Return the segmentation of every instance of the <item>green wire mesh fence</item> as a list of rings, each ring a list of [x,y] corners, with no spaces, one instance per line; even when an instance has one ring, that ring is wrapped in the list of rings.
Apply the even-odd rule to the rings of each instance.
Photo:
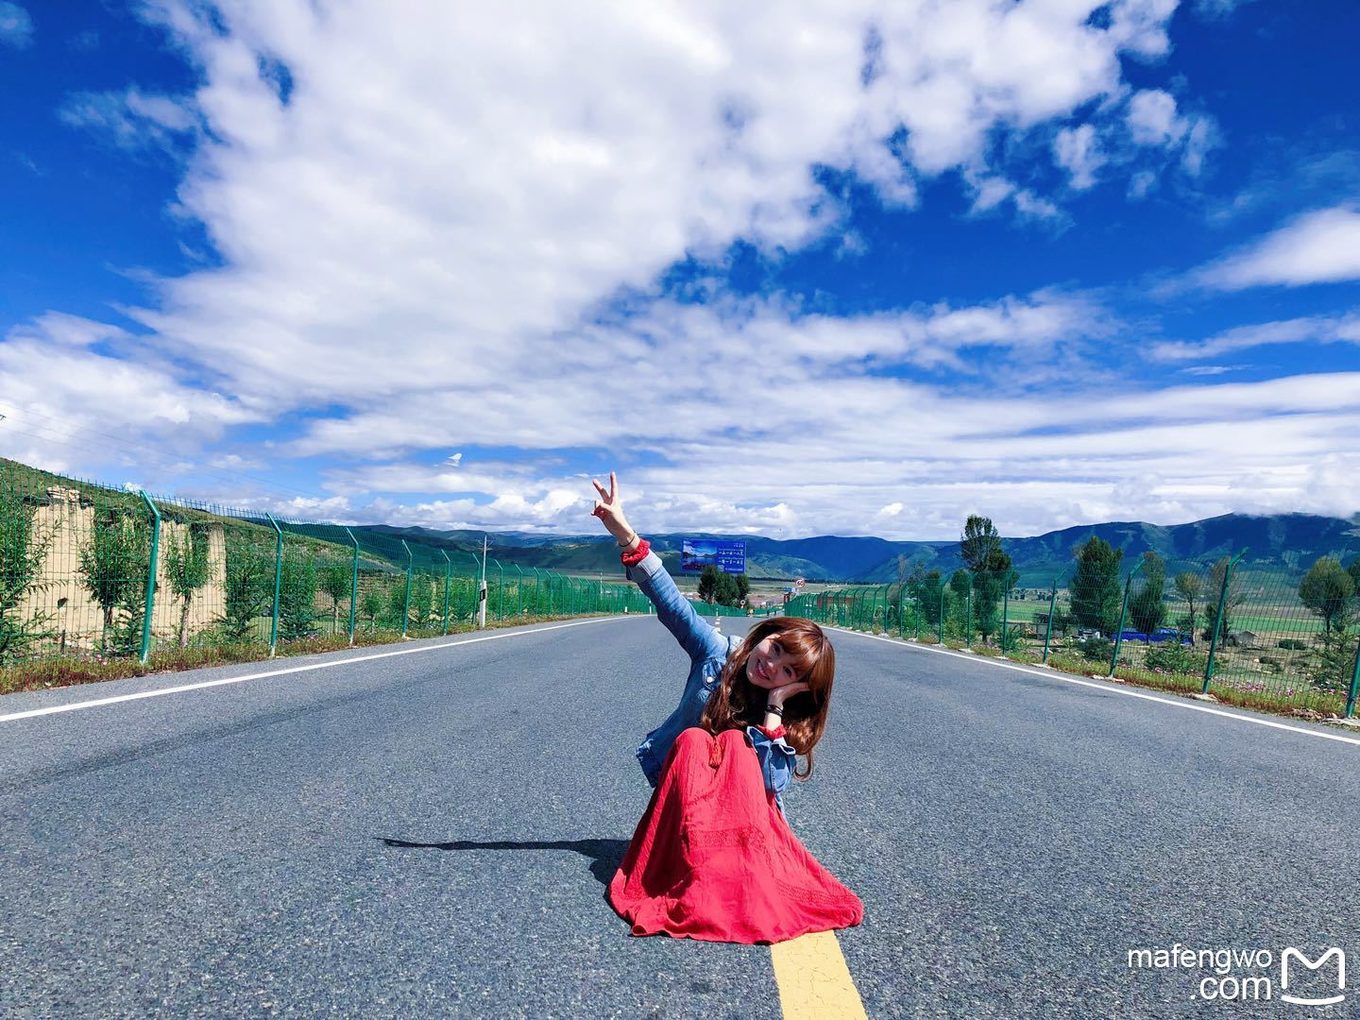
[[[1122,552],[1098,541],[1086,543],[1046,586],[1023,586],[1016,571],[920,571],[896,584],[848,587],[794,597],[784,611],[836,626],[947,645],[1083,673],[1118,677],[1157,687],[1206,694],[1233,704],[1354,717],[1360,685],[1360,558],[1344,566],[1340,557],[1322,557],[1309,566],[1244,563],[1244,552],[1202,560],[1164,560],[1153,552],[1126,563]]]
[[[652,612],[651,605],[634,584],[565,576],[552,570],[486,560],[484,596],[482,559],[470,552],[366,532],[362,541],[344,526],[276,519],[266,514],[144,494],[0,465],[0,666],[52,655],[147,658],[154,649],[253,644],[273,652],[279,644],[329,635],[387,632],[412,637],[434,636],[474,626],[485,597],[485,618],[493,624],[537,617]]]

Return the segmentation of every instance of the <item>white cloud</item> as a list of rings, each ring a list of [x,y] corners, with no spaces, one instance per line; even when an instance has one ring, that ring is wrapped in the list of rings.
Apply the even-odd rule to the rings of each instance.
[[[89,129],[109,138],[119,147],[130,150],[152,147],[178,152],[185,136],[192,136],[199,128],[198,118],[183,101],[164,96],[144,94],[134,86],[121,92],[77,93],[69,97],[59,111],[60,119],[73,127]]]
[[[1198,365],[1186,366],[1180,369],[1182,373],[1194,376],[1218,376],[1241,370],[1250,366],[1240,364],[1234,365]]]
[[[1143,170],[1135,173],[1130,179],[1127,194],[1131,200],[1140,200],[1157,187],[1157,174],[1149,170]]]
[[[1219,19],[1227,17],[1237,8],[1253,1],[1251,0],[1195,0],[1195,8],[1197,12],[1209,19]]]
[[[1181,166],[1192,178],[1201,175],[1208,152],[1219,144],[1218,131],[1214,121],[1206,117],[1197,117],[1191,121],[1182,154]]]
[[[1215,121],[1205,114],[1182,115],[1178,110],[1177,100],[1168,92],[1158,89],[1145,89],[1135,93],[1130,97],[1125,115],[1125,125],[1135,146],[1181,151],[1180,166],[1190,177],[1201,175],[1208,152],[1219,144],[1219,134]],[[1140,198],[1147,192],[1147,181],[1135,181],[1130,188],[1131,197]]]
[[[71,116],[106,122],[129,144],[205,125],[179,200],[182,213],[202,219],[228,265],[163,283],[164,304],[138,313],[167,346],[220,374],[222,384],[278,406],[352,404],[401,391],[500,379],[503,364],[545,344],[621,286],[643,286],[688,250],[705,258],[741,236],[769,249],[797,245],[842,223],[840,200],[819,190],[808,170],[815,163],[851,169],[891,203],[913,204],[917,179],[959,167],[986,177],[988,137],[997,130],[1024,130],[1120,90],[1119,53],[1153,53],[1170,9],[1160,3],[1121,3],[1106,31],[1086,24],[1086,11],[1049,4],[909,3],[888,10],[837,3],[805,7],[777,24],[732,6],[614,9],[546,7],[514,18],[434,3],[399,19],[381,4],[351,4],[320,17],[306,2],[222,3],[223,34],[197,21],[189,4],[164,0],[159,9],[203,71],[204,83],[192,96],[159,106],[133,89],[112,109],[76,105]],[[865,25],[873,22],[881,40],[881,73],[865,88],[860,80]],[[1010,188],[1017,212],[1041,220],[1061,219],[1049,197]],[[287,104],[259,67],[264,56],[287,67],[292,86]]]
[[[199,389],[178,379],[171,366],[155,355],[141,350],[136,339],[118,326],[51,312],[32,323],[12,329],[0,343],[0,408],[6,416],[0,431],[0,453],[60,471],[83,456],[85,464],[152,459],[152,451],[199,446],[221,437],[226,427],[259,419],[239,403]]]
[[[1105,139],[1073,119],[1093,104],[1122,102],[1121,56],[1163,56],[1172,0],[1117,0],[1104,30],[1087,23],[1093,3],[812,3],[769,14],[735,5],[542,6],[531,11],[436,3],[315,5],[305,0],[221,2],[221,30],[199,20],[197,3],[158,0],[155,9],[202,74],[193,96],[161,98],[136,91],[71,99],[67,118],[135,144],[193,144],[175,211],[201,221],[225,264],[159,283],[152,306],[130,311],[151,333],[134,339],[50,319],[39,336],[12,335],[0,348],[1,394],[93,428],[87,406],[156,443],[212,446],[231,424],[288,418],[295,427],[267,456],[338,456],[329,496],[296,503],[244,487],[221,498],[275,507],[294,516],[331,514],[396,523],[592,531],[591,492],[569,450],[614,450],[643,528],[861,534],[871,520],[909,536],[957,534],[960,507],[1010,507],[1009,533],[1117,515],[1166,514],[1268,498],[1233,489],[1235,478],[1273,470],[1304,504],[1302,465],[1351,421],[1357,393],[1351,377],[1311,378],[1296,388],[1197,387],[1114,398],[1075,371],[1041,399],[1014,381],[1067,369],[1070,350],[1114,338],[1123,327],[1096,298],[1053,290],[844,319],[808,313],[776,298],[684,305],[653,292],[658,275],[686,255],[708,261],[742,238],[769,256],[851,230],[841,199],[815,184],[815,164],[852,172],[899,208],[919,203],[922,181],[952,171],[973,187],[979,213],[1011,202],[1019,214],[1057,223],[1063,211],[997,162],[1003,136],[1064,127],[1072,184],[1094,175]],[[1011,374],[991,397],[949,396],[921,378],[941,369],[988,381],[988,364]],[[526,458],[417,464],[418,456],[490,447],[527,451]],[[1188,148],[1193,129],[1173,105],[1163,133]],[[879,38],[874,75],[861,78],[868,24]],[[1147,480],[1147,495],[1127,502],[1130,471]],[[413,492],[442,497],[410,506],[389,497]],[[1305,415],[1331,393],[1327,422]],[[1340,473],[1327,499],[1351,498]],[[242,442],[240,466],[266,459]],[[136,368],[107,348],[135,347]],[[1214,423],[1229,417],[1240,427],[1230,438]]]
[[[1151,89],[1137,92],[1130,98],[1126,120],[1133,139],[1139,145],[1165,146],[1179,141],[1188,129],[1188,125],[1177,114],[1176,100],[1171,94],[1162,90]]]
[[[9,0],[0,0],[0,43],[16,48],[23,48],[31,44],[33,35],[33,24],[31,16],[25,8]]]
[[[1193,277],[1203,286],[1228,291],[1263,285],[1295,286],[1315,283],[1360,280],[1360,210],[1350,206],[1338,206],[1304,214],[1243,250],[1202,268]]]
[[[1360,427],[1360,374],[1350,373],[1241,384],[1184,386],[1160,392],[1116,395],[1095,390],[1065,397],[992,400],[945,399],[882,386],[898,398],[870,402],[871,387],[853,395],[836,386],[839,398],[817,408],[796,448],[796,468],[791,467],[789,429],[773,426],[737,438],[674,439],[666,444],[672,464],[631,466],[628,450],[619,452],[619,481],[631,522],[644,532],[720,531],[794,537],[815,534],[873,534],[891,538],[953,538],[968,507],[992,515],[1005,535],[1020,535],[1099,520],[1138,519],[1167,524],[1228,512],[1315,512],[1349,516],[1360,504],[1360,457],[1351,438]],[[477,492],[494,495],[492,504],[469,496],[404,508],[380,502],[379,518],[434,527],[522,527],[527,521],[540,530],[594,534],[599,526],[589,515],[593,493],[586,479],[537,471],[524,478],[495,471],[478,481]],[[392,476],[411,470],[411,490],[427,489],[421,468],[390,465]]]
[[[1094,125],[1084,124],[1078,127],[1061,129],[1055,139],[1054,150],[1056,161],[1070,173],[1072,187],[1077,190],[1089,189],[1096,183],[1095,172],[1106,161],[1097,146]]]
[[[1360,311],[1332,317],[1308,317],[1235,327],[1201,341],[1191,342],[1161,342],[1151,345],[1148,352],[1152,358],[1163,361],[1201,360],[1230,352],[1271,344],[1310,342],[1324,343],[1345,342],[1360,344]]]

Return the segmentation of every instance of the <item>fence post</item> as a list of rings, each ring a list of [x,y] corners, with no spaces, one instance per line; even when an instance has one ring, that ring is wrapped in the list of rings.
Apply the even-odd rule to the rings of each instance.
[[[486,624],[487,593],[486,570],[487,547],[488,543],[487,537],[484,533],[484,541],[483,556],[481,562],[481,576],[479,586],[478,621],[478,629],[484,629]]]
[[[140,652],[140,660],[143,665],[148,661],[151,639],[151,626],[155,595],[161,516],[157,507],[144,490],[140,490],[140,494],[153,514],[152,536]]]
[[[1050,649],[1050,642],[1056,603],[1057,584],[1058,578],[1055,577],[1053,583],[1051,594],[1049,611],[1044,642],[1044,648],[1041,663],[1046,664]]]
[[[1227,594],[1229,589],[1233,568],[1246,552],[1245,548],[1230,560],[1225,568],[1214,626],[1211,635],[1211,640],[1201,693],[1208,694],[1211,680],[1213,675],[1216,651],[1219,635],[1221,630]]]
[[[938,620],[938,638],[940,643],[943,644],[944,634],[944,623],[946,595],[946,590],[942,583],[940,595],[940,610]]]
[[[413,554],[405,540],[400,540],[408,556],[408,565],[406,573],[406,580],[404,602],[402,635],[404,639],[407,635],[409,620],[409,606],[412,586]]]
[[[1358,641],[1351,683],[1345,710],[1344,717],[1349,719],[1354,717],[1357,699],[1357,694],[1360,689],[1360,641]]]
[[[971,629],[973,620],[972,615],[972,594],[973,592],[972,579],[970,576],[970,587],[968,591],[966,603],[965,632],[965,645],[971,648]]]
[[[1116,631],[1115,642],[1108,676],[1114,677],[1122,641],[1122,635],[1131,588],[1131,584],[1134,577],[1145,564],[1146,560],[1140,558],[1138,562],[1128,576],[1126,581],[1118,627]]]
[[[1000,645],[1003,656],[1007,652],[1008,629],[1008,606],[1009,586],[1007,586],[1003,593],[1003,615]],[[1003,578],[1003,583],[1009,579]]]
[[[346,528],[346,532],[349,536],[353,545],[353,558],[349,624],[349,642],[352,647],[355,640],[357,612],[357,602],[360,552],[357,540],[350,529]]]
[[[441,548],[440,551],[446,561],[446,570],[444,600],[443,627],[444,634],[447,635],[449,627],[451,582],[452,569],[451,564],[451,560],[448,555],[447,551]]]
[[[270,658],[275,655],[278,637],[280,610],[281,576],[283,547],[283,534],[280,526],[276,519],[270,513],[266,512],[266,516],[276,531],[276,563],[270,645]]]

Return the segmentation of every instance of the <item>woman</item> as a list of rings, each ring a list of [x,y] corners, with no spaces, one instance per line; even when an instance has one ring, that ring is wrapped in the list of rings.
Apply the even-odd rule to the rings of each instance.
[[[756,624],[744,638],[726,638],[701,619],[667,574],[660,560],[628,524],[623,513],[615,474],[611,471],[609,492],[593,481],[600,498],[592,512],[617,539],[626,571],[653,603],[660,619],[690,656],[692,666],[678,707],[643,740],[636,757],[655,791],[608,891],[609,902],[638,935],[667,934],[704,940],[746,943],[778,942],[811,932],[860,924],[863,904],[804,848],[787,824],[781,798],[801,753],[808,761],[800,780],[811,776],[814,747],[824,733],[834,677],[834,649],[815,622],[798,618],[772,618]]]

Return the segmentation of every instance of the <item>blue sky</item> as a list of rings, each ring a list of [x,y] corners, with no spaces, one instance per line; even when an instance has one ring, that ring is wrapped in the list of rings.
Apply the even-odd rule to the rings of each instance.
[[[593,532],[589,478],[617,468],[631,519],[641,530],[948,539],[976,511],[1013,536],[1117,518],[1174,523],[1230,512],[1360,512],[1360,133],[1352,61],[1360,10],[1353,2],[992,0],[804,5],[778,24],[727,5],[520,7],[512,17],[431,2],[316,4],[303,0],[57,4],[4,0],[0,4],[0,196],[0,454],[77,475],[301,517],[559,533]]]

